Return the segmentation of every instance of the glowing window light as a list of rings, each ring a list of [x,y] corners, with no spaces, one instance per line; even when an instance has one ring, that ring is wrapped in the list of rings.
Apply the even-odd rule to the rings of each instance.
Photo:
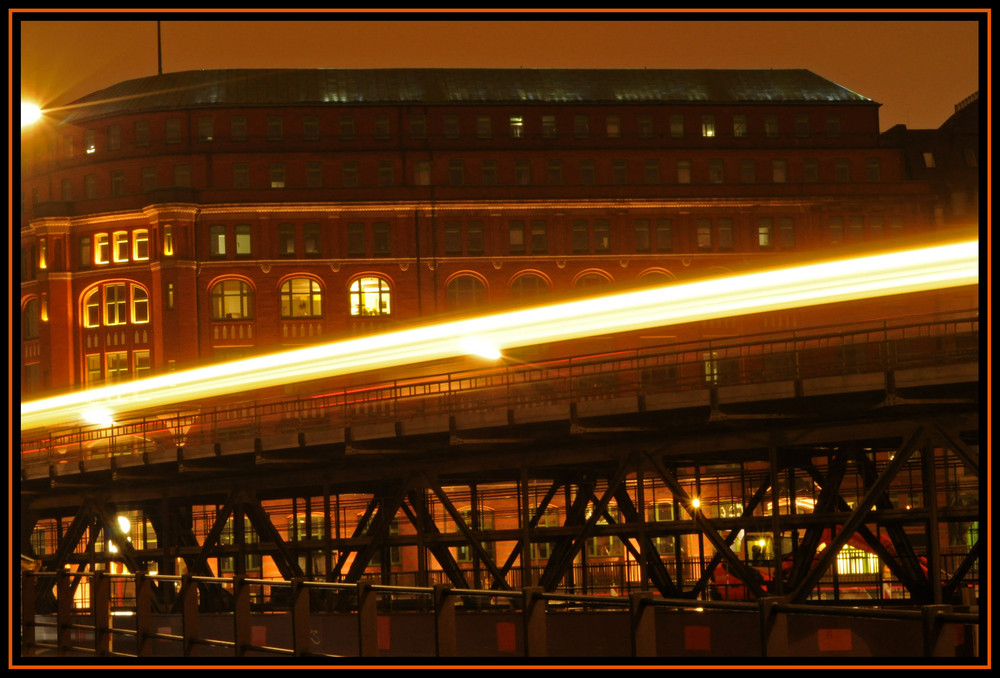
[[[978,284],[978,239],[955,243],[778,269],[676,285],[655,287],[379,334],[130,381],[98,389],[76,392],[21,404],[22,431],[77,420],[81,406],[108,401],[115,402],[120,411],[159,407],[168,404],[353,373],[467,355],[461,342],[470,336],[503,349],[717,318],[936,289]]]

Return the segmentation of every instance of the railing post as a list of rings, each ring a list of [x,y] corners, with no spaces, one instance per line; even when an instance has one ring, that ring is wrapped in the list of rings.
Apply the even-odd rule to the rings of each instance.
[[[532,657],[547,657],[546,620],[546,600],[542,597],[543,587],[528,587],[523,590],[524,600],[523,614],[524,650],[525,656]]]
[[[110,652],[111,647],[110,626],[110,579],[104,571],[97,571],[94,575],[91,590],[91,606],[93,615],[94,637],[94,644],[96,656],[107,656]]]
[[[775,608],[786,600],[782,597],[763,597],[758,600],[759,607],[762,657],[777,657],[788,656],[789,652],[788,643],[788,631],[787,614]]]
[[[434,589],[435,637],[436,657],[450,657],[457,656],[456,596],[450,595],[450,586],[446,584],[435,584]]]
[[[939,619],[942,614],[953,611],[950,605],[930,605],[921,607],[924,657],[955,657],[954,637],[949,637],[943,633],[944,623]]]
[[[153,640],[150,636],[152,629],[152,582],[147,572],[136,572],[136,635],[137,657],[148,657],[153,656]]]
[[[377,602],[377,597],[371,589],[371,585],[366,582],[357,582],[358,611],[358,631],[359,653],[360,657],[373,657],[377,655],[378,647]]]
[[[629,598],[629,604],[632,652],[632,657],[657,657],[655,619],[655,607],[649,603],[653,597],[653,593],[649,591],[633,592]]]
[[[198,639],[199,631],[198,604],[198,585],[187,572],[182,577],[181,595],[182,603],[182,634],[183,656],[194,656],[195,641]]]
[[[294,578],[291,582],[293,649],[295,657],[305,656],[309,653],[310,633],[310,600],[308,588],[304,586],[304,578]]]
[[[56,575],[57,621],[57,656],[65,656],[71,651],[71,631],[69,627],[72,621],[73,599],[71,588],[71,573],[65,570],[60,570]]]
[[[21,572],[21,579],[21,651],[24,656],[35,656],[36,631],[35,620],[36,615],[35,611],[36,587],[37,578],[34,572]]]
[[[243,657],[251,640],[250,613],[250,586],[245,583],[246,575],[236,574],[233,578],[234,614],[233,620],[234,624],[234,657]]]

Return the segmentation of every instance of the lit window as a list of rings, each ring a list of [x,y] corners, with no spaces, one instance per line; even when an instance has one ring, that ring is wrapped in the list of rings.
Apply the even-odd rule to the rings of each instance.
[[[270,184],[271,188],[285,188],[285,163],[270,163]]]
[[[773,225],[773,220],[770,218],[760,218],[758,221],[757,231],[758,241],[758,246],[763,249],[771,248],[773,245],[772,237]]]
[[[46,241],[44,237],[39,240],[39,269],[47,269],[47,250]]]
[[[172,226],[168,225],[164,227],[163,242],[163,252],[165,256],[172,256],[174,247],[172,233]]]
[[[94,153],[96,149],[95,132],[92,128],[84,131],[84,150],[86,154],[90,154]]]
[[[83,304],[84,308],[84,314],[83,319],[85,327],[91,328],[100,326],[101,303],[100,288],[95,288],[85,295]]]
[[[104,323],[107,326],[119,325],[127,323],[127,309],[126,286],[123,282],[116,284],[109,284],[104,287],[104,300],[105,304]]]
[[[318,282],[308,278],[294,278],[283,283],[280,290],[281,308],[281,318],[298,318],[302,317],[315,318],[322,316],[322,292]]]
[[[390,289],[387,281],[378,277],[365,277],[354,281],[350,287],[351,316],[377,316],[390,314]]]
[[[509,116],[510,134],[511,138],[524,138],[524,126],[523,117],[520,115]]]
[[[119,231],[113,233],[113,260],[116,262],[124,262],[128,261],[129,249],[129,233],[124,231]]]
[[[210,255],[216,257],[225,256],[226,252],[226,238],[225,227],[220,225],[210,227]]]
[[[174,283],[168,283],[166,290],[166,310],[174,310],[175,294],[175,288]]]
[[[94,236],[95,241],[94,258],[94,264],[105,264],[109,263],[110,251],[109,235],[105,233],[99,233]]]
[[[213,320],[246,320],[252,318],[252,295],[250,286],[245,282],[238,280],[225,280],[216,284],[211,292]]]
[[[95,386],[103,383],[103,379],[102,358],[101,354],[92,354],[86,356],[87,382],[87,386]]]
[[[715,137],[715,115],[702,115],[702,137]]]
[[[106,366],[106,375],[108,383],[113,384],[127,380],[128,376],[128,352],[116,352],[105,354]]]
[[[144,288],[136,285],[132,285],[132,322],[136,324],[149,323],[149,301],[148,294]]]
[[[621,138],[621,125],[620,116],[613,115],[611,116],[607,116],[606,121],[606,133],[608,138]]]
[[[133,260],[140,261],[148,260],[149,256],[149,242],[147,229],[136,229],[133,233],[133,241],[132,245],[133,253]]]
[[[926,168],[933,168],[936,166],[933,152],[923,152],[923,158],[924,164]]]
[[[133,353],[133,370],[134,378],[138,379],[148,375],[151,367],[149,350],[138,350]]]
[[[214,136],[214,120],[212,116],[200,116],[197,121],[198,139],[202,142],[208,142],[213,140]]]
[[[448,283],[446,290],[446,301],[448,310],[468,310],[482,308],[486,303],[486,289],[484,284],[476,277],[469,275],[463,275],[457,277]]]

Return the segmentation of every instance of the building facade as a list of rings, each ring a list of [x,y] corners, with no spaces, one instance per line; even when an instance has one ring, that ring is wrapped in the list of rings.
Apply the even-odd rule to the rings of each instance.
[[[880,144],[877,103],[806,71],[294,70],[286,71],[197,71],[137,79],[96,92],[23,135],[21,159],[21,375],[26,395],[110,383],[196,364],[373,331],[401,323],[582,292],[752,269],[777,256],[845,247],[934,230],[935,195],[926,182],[908,177],[901,149]]]

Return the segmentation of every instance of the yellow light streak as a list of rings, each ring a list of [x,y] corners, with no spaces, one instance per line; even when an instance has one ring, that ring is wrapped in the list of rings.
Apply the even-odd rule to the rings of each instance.
[[[119,415],[128,411],[166,406],[178,403],[347,374],[468,355],[469,341],[504,349],[731,316],[968,285],[978,284],[978,240],[974,240],[783,268],[680,284],[659,286],[367,336],[183,371],[22,403],[20,430],[77,424],[83,407],[101,406]]]

